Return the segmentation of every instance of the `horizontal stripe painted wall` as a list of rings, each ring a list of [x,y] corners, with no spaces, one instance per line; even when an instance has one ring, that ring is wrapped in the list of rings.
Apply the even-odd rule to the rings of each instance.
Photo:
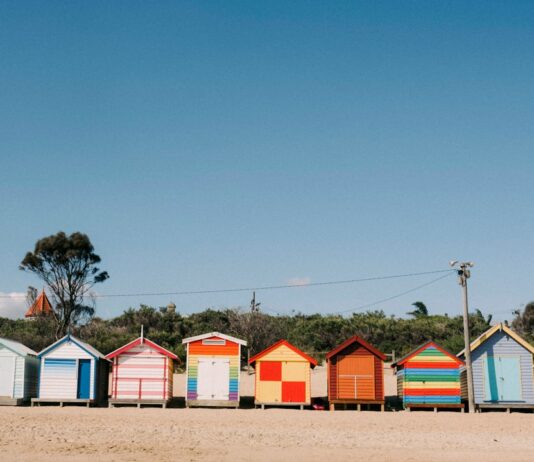
[[[132,399],[169,400],[172,396],[173,370],[173,360],[155,350],[145,343],[134,347],[115,357],[113,365],[112,380],[112,399]]]
[[[428,346],[404,363],[402,370],[398,371],[398,389],[405,405],[414,404],[461,404],[460,364],[452,357],[432,345]]]
[[[346,399],[342,396],[347,396],[347,393],[340,393],[342,390],[340,384],[339,358],[349,356],[360,356],[372,358],[374,369],[371,373],[371,378],[373,386],[370,390],[371,394],[365,399],[374,400],[384,400],[384,381],[383,362],[379,357],[375,355],[358,343],[353,343],[343,350],[328,360],[328,396],[330,400]],[[357,377],[360,373],[356,367],[352,373]]]
[[[240,368],[241,361],[240,354],[240,344],[231,341],[214,337],[209,338],[187,343],[187,384],[186,401],[194,401],[198,399],[198,362],[200,358],[210,358],[229,359],[228,401],[234,402],[239,401],[239,390]],[[224,340],[224,345],[209,344],[210,341]]]

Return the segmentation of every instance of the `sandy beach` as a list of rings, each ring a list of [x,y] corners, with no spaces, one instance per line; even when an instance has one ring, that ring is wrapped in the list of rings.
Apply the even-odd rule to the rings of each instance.
[[[189,409],[100,409],[43,407],[39,408],[0,408],[0,452],[2,461],[161,461],[325,461],[358,460],[395,461],[438,461],[449,462],[469,459],[490,461],[529,461],[533,460],[534,434],[534,415],[491,413],[473,415],[445,412],[389,412],[303,411],[280,409],[259,410]]]

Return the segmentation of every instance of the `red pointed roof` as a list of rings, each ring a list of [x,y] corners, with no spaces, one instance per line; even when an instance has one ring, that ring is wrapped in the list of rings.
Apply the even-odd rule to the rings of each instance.
[[[34,317],[50,315],[52,312],[52,306],[43,288],[42,291],[27,311],[25,317],[29,318],[30,317]]]
[[[357,336],[353,336],[325,355],[327,360],[344,350],[346,348],[354,343],[358,343],[370,352],[379,358],[383,361],[387,360],[385,354],[380,351],[361,338]]]
[[[313,369],[319,363],[315,359],[308,355],[289,343],[287,340],[280,340],[266,349],[249,359],[249,364],[252,365],[259,359],[268,353],[274,350],[280,346],[284,345],[292,350],[301,356],[310,363]]]

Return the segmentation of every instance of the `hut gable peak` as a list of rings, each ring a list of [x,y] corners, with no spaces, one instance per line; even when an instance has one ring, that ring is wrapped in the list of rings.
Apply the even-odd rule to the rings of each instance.
[[[227,335],[217,332],[212,332],[203,334],[183,339],[181,344],[186,344],[215,337],[229,341],[238,344],[242,346],[247,346],[247,341],[243,340]]]
[[[104,355],[90,345],[71,335],[67,333],[67,335],[57,341],[40,352],[38,353],[38,357],[44,356],[56,349],[62,345],[68,342],[72,342],[91,356],[97,359],[102,359],[107,360]]]
[[[249,364],[253,366],[255,362],[268,354],[273,351],[283,346],[288,348],[303,358],[310,363],[311,367],[314,368],[319,363],[315,359],[300,350],[291,344],[286,340],[280,340],[266,349],[249,359]]]
[[[138,346],[143,345],[158,352],[159,353],[174,360],[178,360],[178,357],[173,353],[150,340],[145,337],[140,337],[110,353],[106,355],[106,359],[110,360]]]
[[[27,347],[21,343],[10,339],[0,338],[0,344],[9,350],[16,354],[20,356],[37,356],[37,353],[31,349]]]
[[[464,365],[464,362],[456,356],[445,349],[436,344],[435,342],[430,340],[426,342],[420,346],[416,348],[396,362],[391,365],[392,368],[397,367],[403,365],[411,359],[416,356],[427,348],[432,347],[438,350],[447,356],[455,361],[458,365]]]
[[[471,351],[473,351],[479,347],[494,335],[499,332],[503,332],[506,334],[527,350],[532,354],[534,354],[534,346],[533,346],[514,331],[503,323],[499,323],[489,329],[471,342],[470,347]],[[456,355],[459,357],[463,357],[465,353],[465,349],[464,349]]]
[[[379,358],[383,361],[387,360],[386,359],[386,355],[377,349],[361,338],[357,336],[353,336],[341,344],[337,347],[326,354],[326,359],[328,360],[334,356],[340,353],[347,348],[355,343],[359,344],[366,349],[371,353]]]

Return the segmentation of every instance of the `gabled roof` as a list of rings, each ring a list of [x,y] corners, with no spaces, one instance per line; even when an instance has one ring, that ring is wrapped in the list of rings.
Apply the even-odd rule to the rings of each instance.
[[[247,346],[247,342],[243,340],[227,335],[216,332],[213,332],[204,334],[183,339],[182,344],[190,343],[193,342],[213,337],[217,337],[239,344],[243,346]]]
[[[534,347],[528,342],[521,337],[515,332],[503,323],[499,323],[489,329],[478,337],[478,338],[471,342],[470,347],[471,351],[476,349],[497,332],[503,331],[531,353],[534,354]],[[464,349],[456,356],[460,357],[464,355],[465,349]]]
[[[427,348],[427,347],[432,346],[456,361],[460,365],[464,365],[464,362],[456,357],[455,355],[441,347],[432,341],[428,341],[416,348],[406,355],[391,365],[391,367],[394,367],[402,365],[410,359],[418,354]]]
[[[139,345],[143,344],[148,346],[152,348],[162,354],[176,361],[178,358],[175,354],[144,337],[140,337],[112,352],[105,356],[109,360]]]
[[[308,355],[289,343],[287,340],[280,340],[266,349],[249,359],[249,364],[252,365],[259,359],[267,354],[272,351],[283,345],[289,348],[293,351],[301,356],[310,363],[313,369],[319,363],[315,359]]]
[[[25,317],[34,317],[50,315],[52,312],[52,306],[44,290],[44,288],[32,305],[30,307],[25,314]]]
[[[342,351],[349,346],[355,343],[358,343],[373,354],[378,357],[382,360],[386,360],[385,354],[380,351],[361,338],[357,336],[353,336],[326,354],[326,358],[327,360],[336,355]]]
[[[38,357],[41,357],[46,354],[63,344],[70,341],[74,343],[78,346],[96,359],[103,359],[107,360],[105,356],[93,347],[90,345],[84,342],[69,334],[66,335],[66,336],[52,344],[38,353]]]
[[[37,353],[31,349],[27,347],[21,343],[10,339],[0,338],[0,344],[1,344],[11,351],[20,356],[29,356],[27,355],[37,356]]]

